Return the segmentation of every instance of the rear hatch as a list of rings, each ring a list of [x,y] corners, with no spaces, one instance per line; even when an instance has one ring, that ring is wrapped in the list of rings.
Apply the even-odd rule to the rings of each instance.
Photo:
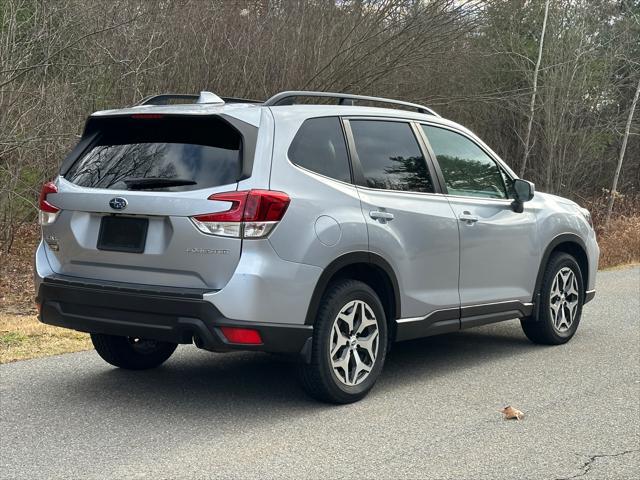
[[[171,115],[144,113],[121,116],[90,118],[81,141],[61,170],[56,192],[48,194],[45,199],[60,210],[54,222],[43,226],[43,236],[49,247],[47,254],[54,272],[64,275],[119,282],[208,289],[221,289],[232,276],[241,255],[242,239],[205,234],[190,220],[193,216],[230,210],[231,202],[208,200],[212,194],[237,190],[238,181],[250,175],[246,168],[253,161],[244,157],[256,147],[246,144],[256,138],[255,127],[234,119],[233,124],[221,115]]]

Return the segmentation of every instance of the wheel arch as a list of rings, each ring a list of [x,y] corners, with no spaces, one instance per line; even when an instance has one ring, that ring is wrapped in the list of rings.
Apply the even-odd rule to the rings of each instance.
[[[341,278],[350,278],[362,281],[370,286],[378,295],[384,307],[388,325],[391,327],[395,324],[394,320],[401,317],[400,290],[396,274],[390,264],[383,258],[376,254],[368,252],[350,252],[339,257],[330,263],[323,271],[314,289],[305,320],[305,325],[313,325],[323,296],[331,282]],[[390,331],[390,336],[394,332]]]
[[[536,280],[534,294],[534,300],[536,307],[536,314],[539,303],[539,298],[542,281],[546,267],[552,254],[556,252],[561,252],[568,253],[576,259],[580,268],[585,292],[588,287],[589,275],[589,262],[585,242],[578,235],[570,233],[565,233],[557,236],[548,244],[542,256]]]

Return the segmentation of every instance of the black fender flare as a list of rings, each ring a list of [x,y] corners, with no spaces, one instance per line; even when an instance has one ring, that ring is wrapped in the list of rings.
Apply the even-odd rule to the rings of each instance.
[[[313,325],[323,295],[333,276],[340,270],[351,265],[360,264],[369,264],[379,268],[387,275],[391,282],[393,290],[395,309],[395,318],[400,318],[401,311],[400,300],[400,290],[396,274],[391,265],[382,257],[374,253],[363,251],[357,251],[344,254],[335,259],[324,269],[317,282],[311,298],[305,319],[305,325]]]
[[[565,243],[572,243],[577,245],[583,252],[587,260],[587,272],[581,272],[584,279],[588,279],[588,260],[587,249],[585,244],[581,237],[573,233],[564,233],[558,235],[551,240],[545,249],[541,258],[535,284],[533,301],[535,306],[534,313],[534,318],[538,319],[538,312],[540,301],[540,292],[543,276],[551,254],[556,248],[559,245]],[[587,288],[586,281],[585,283],[585,289]]]

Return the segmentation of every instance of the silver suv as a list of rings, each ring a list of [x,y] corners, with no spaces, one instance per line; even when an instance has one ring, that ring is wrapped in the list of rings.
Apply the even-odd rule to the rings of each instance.
[[[366,395],[380,375],[390,344],[519,317],[526,337],[540,344],[562,344],[575,335],[583,304],[593,298],[599,251],[588,211],[566,199],[534,191],[533,184],[519,178],[486,144],[464,127],[443,118],[427,107],[388,99],[316,92],[282,92],[264,102],[220,97],[204,91],[199,95],[157,95],[132,108],[97,112],[89,117],[82,138],[63,163],[56,181],[44,184],[39,201],[42,240],[35,254],[35,281],[41,322],[90,333],[98,354],[111,365],[131,369],[155,368],[169,358],[179,344],[192,343],[209,351],[254,350],[297,355],[303,387],[317,399],[340,403],[354,402]],[[393,108],[367,107],[377,102]]]

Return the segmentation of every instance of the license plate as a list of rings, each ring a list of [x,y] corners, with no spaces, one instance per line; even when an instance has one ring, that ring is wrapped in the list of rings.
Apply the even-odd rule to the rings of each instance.
[[[106,216],[102,218],[97,245],[97,249],[101,250],[116,251],[134,253],[143,253],[145,247],[148,225],[148,219],[116,216]]]

